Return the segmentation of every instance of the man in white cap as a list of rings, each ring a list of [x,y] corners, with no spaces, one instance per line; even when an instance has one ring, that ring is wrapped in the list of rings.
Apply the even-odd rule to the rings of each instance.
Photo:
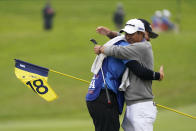
[[[126,131],[153,131],[153,124],[156,118],[157,109],[156,108],[155,104],[153,103],[153,99],[154,97],[152,93],[152,80],[146,80],[142,79],[137,76],[131,71],[129,69],[129,76],[128,80],[130,84],[124,89],[125,91],[125,99],[127,107],[126,106],[126,111],[122,125],[123,129]],[[140,20],[136,19],[131,19],[126,23],[125,28],[121,30],[121,32],[125,32],[125,37],[126,41],[131,44],[124,46],[114,46],[116,45],[108,46],[98,46],[100,45],[95,46],[94,50],[98,53],[100,52],[108,56],[112,56],[117,58],[130,60],[132,61],[136,61],[140,63],[145,67],[149,69],[153,70],[153,54],[151,44],[147,41],[146,41],[144,36],[145,34],[145,30],[144,25]]]
[[[137,19],[140,20],[143,22],[145,29],[145,39],[148,41],[150,41],[150,39],[154,39],[158,37],[159,35],[152,31],[152,29],[151,25],[147,20],[143,19]],[[103,26],[100,26],[96,28],[96,32],[102,35],[104,35],[111,39],[113,38],[121,35],[119,32],[113,31],[108,28]]]

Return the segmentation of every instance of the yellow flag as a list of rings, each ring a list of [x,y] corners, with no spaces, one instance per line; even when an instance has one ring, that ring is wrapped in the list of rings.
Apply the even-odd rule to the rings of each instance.
[[[34,65],[30,63],[26,62],[16,59],[15,60],[15,71],[16,77],[22,81],[25,85],[31,89],[37,94],[44,99],[49,102],[54,100],[58,98],[58,97],[54,91],[49,85],[47,82],[48,77],[48,73],[49,69],[35,65]]]

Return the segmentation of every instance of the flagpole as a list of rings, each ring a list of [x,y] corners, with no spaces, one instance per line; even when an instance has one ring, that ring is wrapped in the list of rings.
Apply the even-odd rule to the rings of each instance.
[[[169,110],[178,114],[185,116],[189,118],[196,119],[196,117],[194,116],[192,116],[188,114],[181,112],[171,108],[158,104],[155,105],[158,107],[163,108],[167,110]],[[49,71],[56,73],[61,75],[66,76],[70,78],[78,80],[86,83],[90,84],[90,82],[86,80],[80,79],[82,78],[77,78],[77,77],[66,74],[60,72],[54,71],[56,70],[49,69]]]
[[[196,119],[196,117],[190,115],[176,110],[162,105],[158,104],[156,104],[156,106],[169,110],[173,112],[176,112],[177,113],[185,116],[193,119]]]
[[[81,79],[70,75],[59,72],[55,71],[56,70],[49,69],[49,71],[56,73],[61,75],[66,76],[70,78],[78,80],[86,83],[90,84],[90,82],[86,80]]]

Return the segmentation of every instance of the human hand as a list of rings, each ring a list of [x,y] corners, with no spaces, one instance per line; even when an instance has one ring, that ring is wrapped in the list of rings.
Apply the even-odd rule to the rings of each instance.
[[[95,45],[94,48],[94,53],[99,55],[101,52],[100,53],[100,48],[103,46],[100,45]]]
[[[102,26],[100,26],[96,28],[96,32],[102,35],[103,35],[107,36],[111,31],[109,28]]]
[[[164,76],[163,64],[160,68],[160,72],[159,70],[160,76],[160,81],[163,80]]]

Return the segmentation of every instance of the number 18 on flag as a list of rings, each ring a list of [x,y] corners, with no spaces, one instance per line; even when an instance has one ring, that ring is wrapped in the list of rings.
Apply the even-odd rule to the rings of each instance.
[[[54,100],[58,98],[58,97],[54,91],[48,84],[47,82],[49,69],[32,64],[27,62],[16,59],[15,60],[15,73],[17,78],[19,79],[26,85],[31,89],[37,94],[44,99],[49,102]]]

